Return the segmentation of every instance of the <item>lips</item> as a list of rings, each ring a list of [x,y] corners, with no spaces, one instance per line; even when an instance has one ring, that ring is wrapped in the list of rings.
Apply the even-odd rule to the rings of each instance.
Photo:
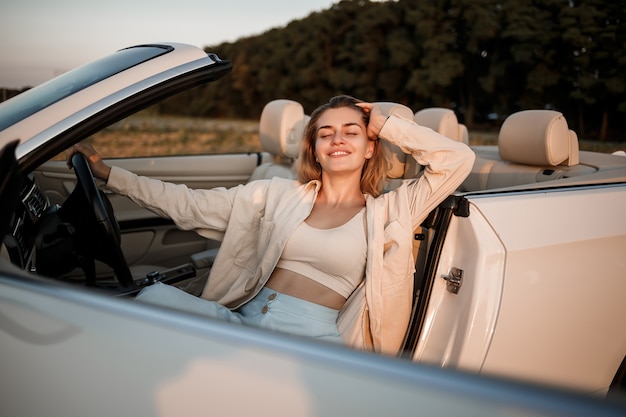
[[[350,152],[338,150],[339,151],[334,151],[328,154],[330,157],[345,156],[349,155],[350,153]]]

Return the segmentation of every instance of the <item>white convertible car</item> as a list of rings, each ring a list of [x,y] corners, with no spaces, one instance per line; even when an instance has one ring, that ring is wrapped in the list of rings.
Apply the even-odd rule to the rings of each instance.
[[[457,192],[438,207],[415,233],[415,275],[414,308],[402,351],[391,357],[224,322],[138,303],[132,299],[139,289],[158,280],[197,292],[221,243],[219,234],[210,240],[180,229],[120,196],[101,191],[83,160],[75,158],[73,171],[57,156],[70,146],[171,95],[217,79],[230,71],[231,63],[192,46],[177,44],[152,44],[128,48],[63,75],[0,104],[0,231],[3,236],[0,259],[0,407],[3,416],[218,415],[478,415],[624,415],[626,380],[626,161],[624,156],[579,151],[577,139],[562,114],[554,111],[526,111],[510,115],[501,128],[497,147],[474,147],[477,157],[473,171]],[[259,121],[262,152],[204,155],[114,158],[107,161],[140,174],[201,188],[231,186],[276,175],[290,176],[307,118],[298,102],[281,99],[267,104]],[[455,140],[467,140],[467,132],[449,109],[414,110],[392,103],[380,103],[384,110],[412,118]],[[422,167],[396,152],[388,186],[419,175]]]

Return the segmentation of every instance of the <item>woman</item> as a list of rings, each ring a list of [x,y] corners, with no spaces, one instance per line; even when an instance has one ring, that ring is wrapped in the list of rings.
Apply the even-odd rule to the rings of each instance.
[[[69,153],[80,152],[87,156],[95,176],[106,181],[108,187],[162,216],[172,218],[179,227],[207,236],[214,230],[225,234],[201,298],[195,297],[173,287],[157,284],[142,290],[138,299],[266,328],[341,342],[360,348],[394,354],[399,350],[410,316],[413,279],[412,239],[414,230],[435,207],[458,187],[473,166],[474,154],[470,149],[412,121],[384,115],[376,105],[340,95],[314,111],[306,130],[296,181],[278,178],[256,181],[228,189],[196,190],[135,175],[119,168],[106,166],[91,146],[78,144]],[[420,179],[406,181],[394,191],[381,194],[387,165],[378,137],[397,145],[426,167]]]

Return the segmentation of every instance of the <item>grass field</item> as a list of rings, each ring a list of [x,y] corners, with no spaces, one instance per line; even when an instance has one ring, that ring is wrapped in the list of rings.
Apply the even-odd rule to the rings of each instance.
[[[119,157],[196,154],[247,152],[257,152],[262,150],[259,138],[259,121],[203,119],[163,116],[157,117],[153,116],[135,115],[121,121],[92,136],[90,140],[104,157]],[[626,149],[626,143],[606,143],[580,140],[581,150],[590,150],[604,152]],[[470,145],[495,145],[497,141],[497,132],[478,131],[480,132],[470,132]]]
[[[173,117],[132,116],[117,123],[92,136],[91,141],[99,152],[105,157],[118,157],[166,155],[200,154],[246,152],[262,151],[258,131],[258,121],[200,119]]]

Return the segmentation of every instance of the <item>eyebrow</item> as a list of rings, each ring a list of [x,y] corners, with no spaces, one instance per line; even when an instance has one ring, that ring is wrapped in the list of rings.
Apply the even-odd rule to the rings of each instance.
[[[343,127],[357,126],[362,129],[362,127],[359,123],[355,122],[349,122],[344,124],[341,126]],[[322,129],[331,129],[334,127],[329,125],[323,125],[325,126],[320,126],[318,129],[318,131]]]

